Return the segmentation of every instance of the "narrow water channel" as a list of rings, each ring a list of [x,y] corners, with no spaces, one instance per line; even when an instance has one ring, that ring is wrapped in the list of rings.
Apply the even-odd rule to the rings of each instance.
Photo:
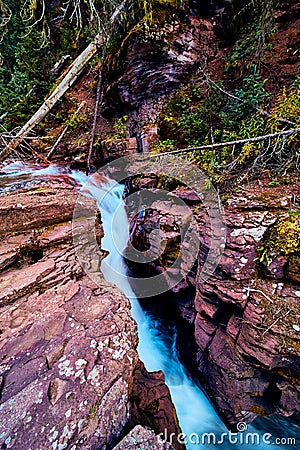
[[[287,419],[279,417],[261,418],[248,426],[246,431],[231,436],[203,390],[191,379],[179,359],[176,347],[176,330],[172,327],[165,327],[162,321],[142,309],[126,277],[128,270],[122,255],[122,251],[125,247],[128,239],[128,221],[122,199],[123,186],[111,181],[97,187],[89,188],[90,194],[98,200],[98,206],[100,210],[104,232],[104,236],[101,247],[109,252],[108,256],[102,262],[101,269],[105,278],[119,287],[131,301],[132,307],[132,313],[138,325],[139,341],[138,352],[148,371],[162,370],[176,409],[182,431],[186,435],[184,439],[188,450],[213,449],[221,448],[226,450],[261,449],[287,449],[296,450],[300,448],[300,428],[298,419]],[[39,166],[21,166],[16,167],[7,167],[4,175],[0,176],[0,188],[10,190],[19,182],[25,184],[38,182],[45,175],[49,176],[65,173],[65,169],[61,167],[40,168]],[[72,171],[71,176],[78,183],[83,186],[87,180],[86,176],[77,171]],[[288,444],[287,438],[296,438],[296,444]],[[117,220],[113,220],[118,210]],[[245,439],[248,433],[248,441]],[[279,439],[276,445],[275,439]]]
[[[246,431],[229,437],[227,429],[217,414],[206,394],[190,377],[183,366],[179,358],[176,347],[176,330],[164,327],[161,321],[142,309],[126,277],[128,270],[122,255],[129,237],[129,225],[122,199],[123,186],[113,182],[110,186],[106,184],[102,187],[108,192],[105,196],[99,195],[102,201],[97,204],[101,212],[102,223],[104,230],[104,236],[101,247],[109,252],[108,256],[103,260],[101,269],[106,279],[119,287],[131,301],[132,307],[132,313],[138,325],[139,341],[138,352],[148,371],[163,370],[166,382],[169,387],[183,433],[187,435],[185,439],[188,450],[211,449],[235,449],[242,450],[246,448],[252,449],[257,448],[264,450],[274,448],[280,449],[287,448],[295,450],[300,448],[296,445],[272,445],[276,438],[298,437],[298,444],[300,436],[300,429],[296,421],[276,417],[260,419],[248,426]],[[118,209],[118,220],[114,220],[114,215]],[[93,190],[92,195],[98,197],[97,190]],[[247,433],[249,441],[245,442]],[[269,433],[272,437],[265,435]],[[278,427],[279,423],[283,427]],[[205,434],[209,433],[210,437]]]

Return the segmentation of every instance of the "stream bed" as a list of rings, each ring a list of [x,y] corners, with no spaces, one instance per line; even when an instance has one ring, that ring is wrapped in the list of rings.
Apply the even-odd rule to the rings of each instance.
[[[175,406],[182,431],[184,435],[179,438],[185,443],[188,450],[211,449],[223,448],[227,450],[232,449],[242,450],[247,448],[254,449],[299,449],[300,437],[299,419],[295,418],[284,418],[276,416],[268,418],[258,418],[253,423],[248,425],[241,423],[239,433],[231,434],[223,423],[205,392],[201,387],[192,380],[180,360],[176,345],[176,329],[172,326],[167,326],[157,317],[143,310],[132,289],[127,279],[128,269],[122,255],[129,236],[129,225],[122,198],[123,186],[109,179],[108,183],[104,183],[89,189],[90,195],[98,199],[98,206],[101,212],[101,218],[105,236],[102,240],[102,248],[110,253],[102,262],[101,269],[105,278],[119,287],[131,301],[132,307],[132,314],[138,325],[139,342],[138,352],[148,371],[162,370],[165,375],[165,380],[170,390],[173,402]],[[22,163],[14,163],[2,169],[0,176],[0,188],[2,192],[7,193],[14,188],[39,184],[41,180],[66,174],[77,184],[83,187],[88,179],[83,173],[76,171],[69,172],[62,166],[41,167],[37,165],[26,165]],[[173,437],[175,443],[178,437]]]

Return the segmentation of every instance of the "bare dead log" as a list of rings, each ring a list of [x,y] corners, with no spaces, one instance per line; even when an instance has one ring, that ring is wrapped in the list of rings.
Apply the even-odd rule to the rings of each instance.
[[[88,175],[90,171],[90,165],[93,149],[94,142],[95,138],[95,134],[97,123],[98,114],[100,101],[102,100],[102,93],[103,95],[102,84],[103,73],[104,63],[103,65],[104,57],[104,51],[103,53],[101,66],[99,70],[98,80],[95,105],[93,117],[93,123],[92,130],[89,147],[87,162],[86,173]]]
[[[149,157],[155,158],[172,154],[178,154],[187,152],[191,152],[197,150],[203,150],[208,149],[221,148],[227,146],[234,146],[240,144],[244,144],[248,143],[259,142],[278,137],[283,136],[290,136],[296,134],[300,132],[300,128],[295,128],[293,129],[287,130],[271,134],[264,135],[251,138],[232,141],[228,141],[220,143],[210,144],[201,146],[189,147],[168,152],[151,154]]]
[[[61,141],[63,138],[69,127],[69,124],[67,124],[55,142],[50,150],[47,155],[47,159],[50,160],[50,159],[53,155],[58,145]],[[85,104],[86,104],[86,101],[82,101],[79,106],[75,112],[72,116],[73,117],[77,115]]]

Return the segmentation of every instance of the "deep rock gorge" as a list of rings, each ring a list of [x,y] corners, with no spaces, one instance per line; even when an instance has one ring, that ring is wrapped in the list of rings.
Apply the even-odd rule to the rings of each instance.
[[[105,281],[97,264],[98,281],[97,285],[85,274],[76,256],[71,222],[78,195],[75,180],[60,174],[24,187],[21,177],[12,191],[9,187],[0,197],[1,230],[0,261],[0,448],[22,450],[50,449],[153,450],[172,449],[172,445],[158,441],[157,435],[166,429],[177,436],[180,431],[175,409],[162,372],[149,373],[139,359],[137,326],[131,315],[129,301],[117,287]],[[206,282],[200,282],[201,271],[209,250],[211,234],[207,213],[201,200],[187,188],[171,186],[170,190],[190,207],[196,220],[201,246],[196,255],[193,247],[187,248],[195,264],[181,282],[157,299],[145,302],[145,306],[168,323],[175,323],[178,330],[177,346],[183,362],[196,381],[203,384],[218,413],[230,429],[235,430],[239,421],[251,422],[258,416],[280,415],[288,418],[300,410],[300,330],[299,326],[300,268],[298,237],[289,239],[291,230],[299,236],[299,226],[292,219],[299,213],[300,195],[299,173],[289,175],[290,167],[287,163],[283,177],[272,175],[272,169],[257,174],[251,182],[245,176],[232,181],[221,193],[226,216],[227,240],[221,260],[212,276]],[[238,33],[230,28],[237,9],[249,2],[229,0],[192,0],[188,1],[156,0],[152,17],[138,23],[123,36],[117,37],[118,44],[105,56],[103,76],[103,97],[97,124],[92,159],[92,169],[125,155],[151,151],[163,136],[161,115],[170,100],[193,80],[207,83],[208,76],[230,91],[227,100],[241,81],[248,49],[242,49],[234,61],[234,69],[225,75],[225,56],[231,52]],[[62,137],[51,160],[70,164],[71,168],[86,169],[100,57],[96,67],[84,69],[51,118],[37,130],[46,140],[29,139],[35,152],[43,159],[52,144]],[[299,1],[277,2],[270,42],[273,51],[266,50],[260,66],[261,74],[271,94],[271,107],[279,95],[286,95],[289,87],[299,74]],[[157,203],[155,208],[146,212],[140,235],[135,233],[137,222],[130,223],[134,244],[144,251],[150,247],[150,233],[160,227],[166,232],[167,244],[162,257],[147,266],[145,274],[163,273],[176,257],[180,247],[180,212],[164,214]],[[149,172],[138,178],[134,190],[160,187],[157,176]],[[95,232],[102,259],[107,253],[100,248],[104,231],[97,213],[89,225]],[[130,263],[130,269],[140,276],[146,268]],[[127,119],[120,133],[117,120]],[[207,154],[201,154],[197,162],[201,165]],[[207,142],[213,142],[214,137],[212,128]],[[165,122],[177,120],[170,113]],[[198,105],[192,104],[189,113]],[[0,169],[5,176],[5,165]]]
[[[268,187],[268,179],[258,183],[253,183],[230,196],[225,205],[227,236],[226,247],[216,270],[206,282],[199,282],[201,271],[209,250],[211,230],[205,207],[195,199],[195,194],[187,188],[175,189],[174,194],[188,201],[197,219],[199,229],[200,247],[196,270],[191,271],[183,281],[173,289],[175,296],[162,296],[151,306],[154,311],[167,317],[171,308],[174,317],[174,308],[178,311],[179,347],[183,352],[182,357],[192,373],[206,383],[209,393],[226,423],[233,428],[240,420],[251,421],[258,415],[280,414],[286,416],[299,412],[299,349],[300,341],[298,312],[300,291],[299,257],[295,254],[284,256],[284,250],[278,248],[279,254],[272,257],[272,262],[266,262],[261,256],[269,235],[279,217],[289,217],[289,212],[299,201],[299,182],[287,189],[284,196],[280,196],[281,188]],[[160,258],[150,263],[146,272],[164,273],[169,276],[168,267],[175,260],[167,256],[177,253],[174,249],[181,239],[176,222],[169,221],[167,215],[158,206],[155,218],[151,212],[145,216],[143,237],[145,250],[150,244],[149,235],[157,227],[163,228],[168,222],[172,238]],[[138,271],[146,269],[134,263]],[[141,179],[140,185],[144,187],[145,182]],[[134,234],[131,239],[136,242]]]

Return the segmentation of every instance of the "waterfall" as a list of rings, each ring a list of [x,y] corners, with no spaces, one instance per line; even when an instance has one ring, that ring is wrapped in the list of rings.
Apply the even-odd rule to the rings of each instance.
[[[175,345],[176,337],[175,333],[171,336],[165,334],[158,322],[142,309],[126,277],[128,269],[122,255],[129,237],[129,225],[124,205],[122,200],[123,186],[111,181],[97,188],[93,188],[91,193],[96,199],[100,197],[102,201],[98,201],[98,206],[101,212],[102,224],[105,233],[101,245],[103,249],[109,252],[108,256],[102,261],[101,270],[106,280],[116,284],[131,301],[132,309],[132,314],[138,325],[139,344],[138,349],[139,357],[144,363],[148,371],[155,371],[162,370],[178,415],[179,422],[183,432],[186,436],[186,445],[188,450],[212,449],[218,448],[243,450],[248,447],[264,450],[273,448],[280,449],[287,448],[286,445],[270,445],[278,435],[277,418],[260,419],[258,426],[254,424],[247,425],[249,443],[243,442],[243,433],[235,434],[229,437],[227,429],[217,414],[209,399],[204,392],[190,377],[179,359]],[[267,442],[263,442],[262,436],[267,433],[271,433],[271,429],[274,433],[274,439],[266,437]],[[105,196],[99,194],[98,189],[105,189],[107,192]],[[289,445],[288,448],[296,450],[296,446]],[[117,211],[117,221],[113,218]],[[254,444],[259,440],[259,448]],[[295,429],[299,433],[299,429],[296,424]],[[237,438],[239,443],[234,443]],[[282,422],[288,422],[284,418]],[[209,436],[212,432],[215,436]],[[280,437],[285,435],[279,433]]]

